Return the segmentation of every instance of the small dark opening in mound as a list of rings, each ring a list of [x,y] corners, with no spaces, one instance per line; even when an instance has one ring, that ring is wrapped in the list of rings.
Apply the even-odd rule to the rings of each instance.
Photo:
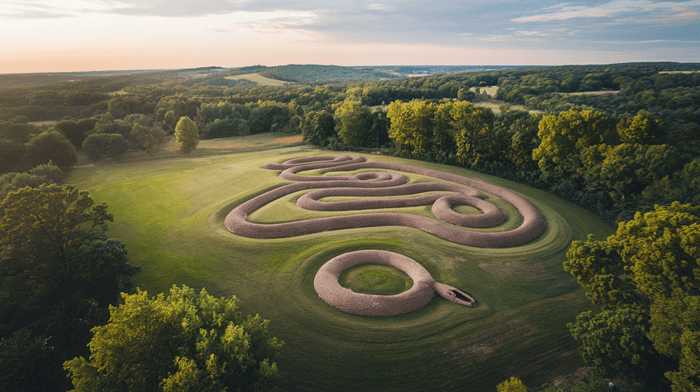
[[[463,293],[457,290],[451,290],[451,293],[455,295],[457,299],[458,299],[465,302],[470,303],[472,302],[472,299],[463,295]]]

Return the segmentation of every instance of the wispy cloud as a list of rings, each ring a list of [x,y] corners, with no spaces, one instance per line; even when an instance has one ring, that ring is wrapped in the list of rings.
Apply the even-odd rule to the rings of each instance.
[[[370,4],[367,8],[371,10],[378,11],[392,11],[396,9],[396,7],[395,6],[381,3],[373,3],[375,4]]]
[[[635,45],[658,44],[670,44],[674,43],[693,44],[700,44],[700,41],[672,40],[630,40],[626,41],[620,40],[611,40],[609,41],[590,41],[590,43],[595,44],[602,44],[625,45]]]
[[[550,34],[540,32],[538,31],[526,31],[521,30],[516,32],[516,34],[523,36],[547,36]]]
[[[286,32],[292,30],[305,30],[304,26],[310,26],[315,24],[322,19],[322,15],[316,12],[300,11],[289,11],[279,10],[270,12],[254,12],[238,11],[226,15],[226,19],[230,22],[222,26],[209,26],[204,29],[208,31],[218,33],[228,33],[236,31],[240,29],[246,29],[268,34],[273,34]]]
[[[109,13],[125,9],[132,7],[125,3],[118,1],[84,0],[64,0],[60,1],[42,0],[9,0],[0,5],[0,17],[7,18],[52,18],[69,17],[81,15],[88,13]]]
[[[510,20],[514,22],[539,22],[562,21],[581,18],[601,18],[612,17],[617,15],[630,13],[641,14],[648,14],[654,12],[682,12],[688,9],[688,7],[694,7],[700,5],[700,1],[694,0],[683,2],[656,2],[649,0],[615,0],[608,3],[594,6],[576,5],[568,3],[560,4],[546,8],[534,15],[518,17]]]

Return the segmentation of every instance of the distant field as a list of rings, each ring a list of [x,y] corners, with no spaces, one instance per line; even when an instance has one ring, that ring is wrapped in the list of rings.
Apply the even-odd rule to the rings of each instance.
[[[481,92],[485,92],[490,95],[490,96],[495,98],[496,94],[498,90],[498,86],[488,86],[484,87],[471,87],[470,90],[475,92],[478,88]]]
[[[225,79],[236,80],[243,79],[251,81],[256,83],[261,86],[279,86],[291,84],[288,82],[282,81],[265,77],[256,73],[252,73],[250,74],[246,74],[230,76],[225,77]]]
[[[668,74],[677,73],[684,73],[688,74],[692,73],[696,73],[700,72],[700,70],[695,70],[693,71],[662,71],[658,72],[661,74],[670,73]]]
[[[58,123],[58,121],[53,120],[49,120],[47,121],[42,121],[30,122],[30,124],[38,126],[52,126]]]
[[[581,92],[563,93],[561,94],[568,95],[591,95],[612,94],[617,94],[621,91],[617,90],[602,90],[600,91],[589,91]]]
[[[203,141],[190,155],[180,153],[172,142],[152,156],[130,157],[121,162],[84,165],[71,171],[68,183],[89,191],[97,203],[106,202],[115,219],[108,233],[126,244],[131,261],[143,269],[135,279],[136,285],[154,295],[176,284],[202,288],[217,296],[238,296],[246,313],[257,313],[270,320],[270,328],[285,344],[278,364],[284,376],[279,391],[465,391],[493,391],[498,383],[515,374],[529,385],[540,385],[573,373],[583,365],[565,324],[591,305],[573,277],[562,269],[564,255],[572,239],[585,239],[589,233],[603,239],[615,231],[593,214],[546,193],[521,184],[453,167],[372,154],[363,155],[371,161],[407,164],[477,178],[511,189],[529,199],[543,214],[549,227],[539,239],[514,248],[484,249],[457,245],[419,230],[402,227],[382,227],[333,231],[291,238],[260,240],[232,235],[222,223],[229,210],[256,195],[289,182],[278,179],[278,172],[260,168],[266,163],[313,155],[339,155],[298,144],[283,133]],[[357,316],[340,312],[321,300],[313,288],[313,278],[322,264],[339,254],[358,249],[380,249],[402,253],[424,265],[436,280],[464,290],[476,299],[478,307],[466,308],[436,297],[426,307],[406,315],[384,318]],[[291,194],[256,212],[255,221],[303,218],[324,213],[302,212],[294,205],[300,194]],[[363,288],[376,282],[389,293],[403,285],[405,279],[380,270],[360,271],[349,276],[350,284]],[[409,207],[404,212],[429,215],[430,207]],[[504,206],[509,216],[506,227],[519,219],[511,207]],[[410,181],[424,181],[424,177],[406,174]]]
[[[499,115],[501,112],[500,106],[507,105],[510,110],[515,110],[526,111],[530,113],[544,113],[539,110],[529,110],[522,105],[510,104],[503,101],[496,100],[492,100],[473,103],[477,106],[489,108],[493,111],[495,115]]]
[[[106,94],[114,96],[119,95],[124,95],[128,94],[127,92],[122,89],[122,90],[115,91],[109,92]]]

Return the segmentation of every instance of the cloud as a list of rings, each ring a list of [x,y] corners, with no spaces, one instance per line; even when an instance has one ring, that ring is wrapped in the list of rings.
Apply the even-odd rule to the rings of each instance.
[[[323,16],[317,12],[299,11],[289,11],[279,10],[270,12],[255,12],[239,11],[233,12],[224,16],[228,23],[217,26],[208,26],[203,30],[214,33],[229,33],[238,31],[244,29],[267,34],[276,34],[288,32],[293,30],[300,33],[311,34],[306,27],[316,24]]]
[[[373,4],[370,4],[367,8],[371,10],[378,11],[392,11],[396,9],[396,7],[389,5],[377,3]]]
[[[696,24],[700,23],[700,12],[694,11],[686,11],[684,10],[676,14],[665,17],[659,18],[655,18],[639,19],[633,22],[641,24],[674,24],[681,25]]]
[[[125,9],[131,6],[120,1],[84,0],[62,0],[58,1],[44,0],[9,0],[0,5],[0,18],[57,18],[77,16],[92,13],[110,13]]]
[[[0,7],[0,18],[53,18],[74,17],[97,13],[102,14],[112,14],[136,16],[189,17],[218,14],[239,10],[252,0],[206,0],[202,1],[182,0],[5,0]]]
[[[678,10],[685,10],[691,6],[696,6],[700,5],[700,1],[696,0],[687,1],[682,3],[678,2],[656,2],[649,0],[615,0],[608,3],[594,6],[573,5],[568,3],[559,4],[551,7],[546,8],[541,12],[535,15],[518,17],[510,20],[514,22],[540,22],[563,21],[574,19],[587,18],[606,18],[621,14],[643,14],[663,12],[678,12]]]
[[[516,34],[526,36],[548,36],[549,34],[536,31],[524,31],[520,30],[522,31],[516,31]]]

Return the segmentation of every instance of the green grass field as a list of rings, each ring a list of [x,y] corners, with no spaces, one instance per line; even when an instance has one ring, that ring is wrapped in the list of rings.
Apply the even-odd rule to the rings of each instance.
[[[284,375],[279,391],[464,391],[493,391],[498,383],[514,375],[533,387],[553,382],[584,366],[565,325],[590,306],[578,284],[561,266],[571,239],[585,239],[590,232],[602,239],[614,231],[591,213],[546,193],[523,185],[458,168],[378,155],[366,155],[368,160],[413,165],[474,177],[520,192],[542,211],[549,226],[543,235],[531,243],[508,249],[481,249],[457,245],[412,228],[388,227],[344,230],[283,239],[261,240],[236,236],[227,231],[222,221],[231,209],[253,196],[289,182],[278,179],[277,172],[259,168],[264,164],[303,156],[336,154],[298,145],[279,148],[278,136],[261,136],[255,149],[246,149],[242,138],[202,145],[189,156],[159,156],[113,164],[83,165],[72,172],[67,182],[88,191],[97,202],[106,202],[115,219],[108,234],[125,242],[132,262],[143,268],[134,281],[152,296],[176,284],[202,288],[217,296],[238,296],[246,312],[257,313],[270,320],[271,330],[286,343],[278,364]],[[342,313],[318,298],[312,282],[319,267],[338,254],[361,249],[381,249],[401,253],[423,264],[435,280],[462,289],[477,299],[477,306],[469,309],[437,297],[423,309],[398,317],[374,318]],[[397,290],[404,278],[389,271],[370,268],[349,273],[350,285],[365,287],[375,282],[379,289]],[[305,217],[312,212],[298,211],[292,197],[273,202],[254,219],[274,221],[287,216]],[[511,209],[504,225],[517,224],[519,218]]]
[[[236,80],[243,79],[251,81],[256,83],[261,86],[280,86],[289,84],[291,83],[275,79],[268,78],[257,73],[250,73],[252,74],[247,74],[228,76],[224,79]]]

